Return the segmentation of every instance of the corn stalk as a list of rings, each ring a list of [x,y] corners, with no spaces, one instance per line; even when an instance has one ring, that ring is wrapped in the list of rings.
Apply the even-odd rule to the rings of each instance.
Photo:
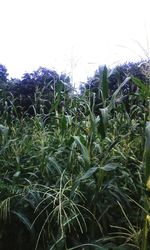
[[[148,121],[146,125],[145,134],[146,134],[145,149],[144,155],[145,161],[145,174],[146,188],[147,190],[145,191],[149,192],[150,190],[150,121]],[[150,215],[145,212],[144,213],[144,219],[143,234],[142,241],[141,250],[147,250],[147,243],[149,227],[149,219]],[[145,196],[144,207],[146,211],[148,211],[150,206],[150,200],[146,192]]]

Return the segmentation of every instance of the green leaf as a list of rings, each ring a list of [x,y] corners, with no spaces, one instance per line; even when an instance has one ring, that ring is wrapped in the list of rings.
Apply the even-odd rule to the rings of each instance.
[[[91,168],[81,176],[82,177],[77,178],[72,187],[70,195],[70,199],[74,196],[75,192],[75,191],[80,184],[80,182],[89,178],[100,168],[98,167],[93,167]]]
[[[98,127],[97,126],[98,131],[102,137],[104,139],[106,135],[107,125],[108,125],[109,111],[108,107],[105,108],[101,109],[100,110],[100,117],[101,119],[99,120]]]
[[[92,176],[99,168],[100,167],[93,167],[91,168],[86,172],[82,175],[83,176],[79,178],[80,182],[82,180],[84,180]]]
[[[149,96],[150,98],[150,90],[149,86],[144,83],[139,79],[135,77],[132,77],[132,79],[135,85],[137,85],[140,91],[143,96],[148,98]]]
[[[53,174],[56,172],[60,175],[62,174],[62,171],[61,167],[53,157],[48,157],[48,161],[47,166],[50,172]]]
[[[60,95],[57,95],[57,96],[54,102],[51,107],[50,112],[50,113],[57,109],[58,106],[60,102]]]
[[[106,166],[101,167],[101,169],[107,172],[112,171],[117,169],[120,165],[116,163],[109,163],[105,165]]]
[[[62,133],[63,132],[66,130],[67,126],[67,120],[65,115],[63,115],[60,121]]]
[[[108,81],[108,71],[106,65],[105,65],[103,70],[102,77],[102,91],[104,100],[106,100],[108,97],[108,88],[109,90]]]
[[[119,93],[122,88],[127,82],[131,80],[131,77],[127,77],[120,85],[117,89],[113,94],[111,98],[111,101],[109,107],[110,110],[114,108],[115,108],[117,100],[117,97]]]
[[[83,157],[83,158],[88,165],[90,164],[90,159],[89,155],[88,150],[83,144],[81,141],[79,136],[73,136],[74,139],[76,143],[80,146]]]

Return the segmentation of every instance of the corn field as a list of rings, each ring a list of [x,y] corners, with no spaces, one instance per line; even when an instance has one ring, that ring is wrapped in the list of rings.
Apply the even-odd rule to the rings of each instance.
[[[46,89],[47,85],[42,85],[42,90],[37,87],[28,108],[23,110],[20,103],[26,104],[26,99],[21,93],[18,98],[10,89],[8,95],[1,86],[0,99],[1,112],[0,117],[0,228],[0,250],[8,250],[72,250],[76,249],[87,250],[135,250],[150,250],[150,115],[149,102],[150,94],[149,85],[144,83],[136,77],[128,76],[117,87],[112,93],[109,88],[107,68],[104,68],[102,77],[99,83],[97,95],[89,89],[84,89],[80,95],[73,90],[71,94],[66,90],[54,83],[52,90]],[[125,96],[123,90],[131,82],[136,88],[135,92],[129,93]],[[53,99],[48,104],[48,99],[53,93]],[[27,111],[32,107],[32,113]]]

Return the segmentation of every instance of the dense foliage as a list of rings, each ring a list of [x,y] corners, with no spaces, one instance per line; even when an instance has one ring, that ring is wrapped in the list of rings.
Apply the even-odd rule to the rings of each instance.
[[[133,76],[137,78],[143,82],[148,83],[149,81],[149,61],[147,60],[142,60],[144,61],[136,62],[130,62],[119,65],[112,69],[108,68],[105,67],[107,66],[100,66],[95,72],[94,76],[89,78],[86,84],[85,83],[85,88],[90,90],[96,93],[98,92],[99,86],[101,83],[103,76],[103,73],[107,75],[103,77],[106,77],[107,77],[109,88],[111,92],[112,92],[117,89],[121,82],[122,82],[127,78],[125,77]],[[124,93],[125,94],[136,90],[136,86],[132,84],[132,80],[131,80],[123,87]],[[104,71],[104,69],[106,70],[107,68],[107,72]]]
[[[72,90],[69,77],[64,74],[58,75],[56,71],[40,67],[39,69],[31,73],[25,73],[21,79],[14,79],[8,80],[7,78],[4,82],[4,73],[0,79],[1,81],[0,85],[3,90],[3,103],[1,99],[0,111],[3,112],[3,105],[7,103],[8,110],[9,114],[11,111],[16,116],[32,115],[31,116],[41,113],[48,113],[55,99],[58,94],[63,104],[64,99],[64,95],[72,92]],[[3,71],[4,66],[1,66],[2,70]]]
[[[150,151],[149,147],[150,129],[147,122],[149,118],[149,111],[148,106],[150,94],[148,82],[143,83],[140,79],[125,77],[113,91],[109,85],[107,66],[101,70],[101,81],[97,88],[98,92],[91,91],[91,88],[85,89],[81,95],[76,95],[71,92],[71,85],[66,76],[61,77],[55,72],[40,68],[37,72],[25,75],[21,80],[15,79],[10,80],[6,79],[1,81],[0,106],[1,110],[0,121],[0,223],[0,249],[4,250],[35,250],[69,250],[78,249],[125,250],[138,249],[143,250],[150,249],[149,218],[150,203],[149,198],[149,159]],[[136,87],[136,93],[124,93],[124,87],[132,80],[133,87]],[[129,113],[124,102],[124,95],[128,96]],[[145,128],[147,138],[145,143]],[[144,145],[146,145],[144,158]]]
[[[82,94],[86,90],[90,90],[90,93],[94,93],[95,97],[95,103],[97,104],[95,108],[95,112],[97,113],[99,108],[104,106],[103,100],[107,97],[111,97],[114,92],[127,77],[130,77],[130,80],[125,83],[121,90],[122,98],[120,101],[118,98],[118,102],[122,101],[125,105],[126,111],[129,113],[132,106],[130,102],[130,96],[135,96],[132,99],[132,103],[134,99],[134,105],[138,102],[138,98],[135,97],[138,93],[138,89],[136,84],[135,83],[134,78],[139,79],[143,84],[144,82],[147,86],[149,84],[150,74],[149,75],[150,69],[149,63],[150,64],[148,60],[142,60],[144,61],[137,62],[133,62],[125,63],[121,65],[119,65],[112,69],[107,67],[106,65],[101,66],[96,70],[94,75],[88,79],[86,83],[81,85],[80,88]]]

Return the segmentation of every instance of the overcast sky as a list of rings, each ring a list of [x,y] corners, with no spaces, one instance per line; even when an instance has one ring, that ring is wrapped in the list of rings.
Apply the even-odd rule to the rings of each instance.
[[[51,68],[55,68],[58,72],[73,72],[73,78],[74,82],[84,81],[87,75],[94,71],[98,65],[102,64],[113,65],[117,63],[136,60],[145,57],[149,54],[150,36],[150,16],[149,12],[150,8],[150,0],[0,0],[0,55],[0,63],[5,65],[11,77],[18,77],[22,76],[24,72],[30,72],[37,69],[40,66]]]

